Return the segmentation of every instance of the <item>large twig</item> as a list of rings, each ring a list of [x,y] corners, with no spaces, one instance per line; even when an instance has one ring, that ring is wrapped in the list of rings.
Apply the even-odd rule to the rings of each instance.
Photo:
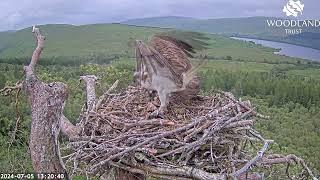
[[[17,90],[16,95],[15,99],[16,98],[15,106],[16,112],[16,120],[15,127],[13,131],[11,136],[10,145],[12,145],[12,143],[16,140],[16,136],[18,129],[19,124],[20,126],[21,114],[21,113],[19,109],[19,97],[21,90],[21,88],[20,88],[18,89]]]
[[[119,82],[117,79],[110,88],[100,97],[99,98],[99,99],[96,105],[96,111],[99,109],[105,99],[108,95],[110,93],[115,89],[117,88]]]
[[[14,130],[12,131],[10,143],[9,143],[11,147],[12,143],[16,140],[16,134],[18,130],[18,127],[20,123],[21,118],[21,114],[19,108],[19,96],[23,86],[23,83],[19,81],[17,82],[16,82],[15,86],[6,86],[2,89],[0,90],[0,94],[4,95],[5,96],[13,95],[14,92],[15,94],[15,102],[16,116],[16,120]]]
[[[155,167],[149,166],[140,166],[139,168],[143,170],[147,173],[157,174],[164,175],[169,175],[175,177],[188,177],[193,179],[202,180],[225,180],[226,178],[226,176],[224,175],[208,173],[200,169],[190,167],[186,166],[180,167],[173,167],[162,165],[160,165]]]
[[[260,160],[261,160],[264,154],[269,146],[269,144],[273,142],[272,140],[266,140],[264,143],[264,145],[261,150],[257,153],[257,155],[253,158],[240,169],[230,175],[234,178],[236,178],[244,173],[245,173],[254,165]]]
[[[196,120],[194,120],[194,122],[180,128],[157,135],[153,137],[149,138],[142,142],[121,152],[113,156],[108,157],[107,159],[102,161],[95,165],[91,167],[91,171],[95,171],[97,168],[98,167],[102,166],[106,164],[110,161],[116,158],[123,156],[123,155],[132,151],[142,146],[147,144],[152,141],[165,137],[169,136],[170,135],[178,133],[195,125],[207,119],[205,118],[200,118]]]
[[[119,163],[115,163],[111,162],[110,164],[113,166],[120,168],[133,173],[137,173],[145,175],[149,175],[160,178],[164,176],[169,177],[174,179],[183,178],[202,180],[225,180],[227,176],[219,174],[208,173],[200,169],[188,167],[188,166],[177,167],[167,166],[162,164],[157,166],[145,166],[141,165],[136,167],[128,167],[123,165]]]
[[[5,96],[13,95],[12,94],[13,92],[18,91],[22,89],[23,85],[21,81],[19,81],[13,86],[6,86],[2,89],[0,90],[0,94],[4,95]]]
[[[81,131],[81,130],[78,126],[74,126],[63,114],[60,119],[60,124],[61,132],[71,140],[77,138]]]
[[[270,155],[262,159],[258,164],[260,166],[272,165],[277,164],[282,164],[296,162],[296,163],[301,165],[302,166],[304,170],[306,170],[309,175],[309,176],[313,178],[313,180],[319,180],[316,177],[307,165],[304,160],[300,158],[295,155],[289,154],[291,155],[285,155],[287,156],[281,155]]]
[[[252,108],[245,104],[246,103],[240,102],[237,100],[235,98],[231,93],[221,91],[217,91],[222,94],[231,100],[235,103],[239,104],[240,106],[246,110],[251,110]],[[263,115],[255,111],[253,111],[253,114],[258,117],[265,119],[269,119],[271,117]]]

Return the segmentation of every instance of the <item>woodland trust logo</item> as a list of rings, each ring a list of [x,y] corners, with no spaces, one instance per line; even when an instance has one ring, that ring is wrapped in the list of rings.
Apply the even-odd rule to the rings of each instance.
[[[302,14],[304,8],[304,4],[302,4],[300,0],[296,1],[292,0],[289,0],[285,6],[284,5],[283,12],[286,13],[286,16],[292,16],[296,17],[299,15],[297,14]]]
[[[267,20],[267,24],[269,27],[276,28],[280,28],[284,29],[284,30],[287,35],[298,34],[302,33],[303,32],[303,28],[311,27],[318,28],[320,27],[320,20],[307,20],[287,19],[273,19],[271,20]],[[288,0],[286,4],[284,6],[282,11],[284,12],[287,17],[296,18],[302,14],[304,10],[305,6],[302,1],[298,0]]]

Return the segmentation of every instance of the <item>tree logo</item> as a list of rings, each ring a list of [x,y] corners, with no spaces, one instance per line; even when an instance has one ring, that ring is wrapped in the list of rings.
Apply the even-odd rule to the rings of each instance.
[[[283,12],[286,13],[286,16],[292,16],[296,17],[299,15],[297,14],[302,14],[304,8],[304,4],[302,4],[300,0],[297,1],[293,0],[289,0],[285,6],[284,5]]]

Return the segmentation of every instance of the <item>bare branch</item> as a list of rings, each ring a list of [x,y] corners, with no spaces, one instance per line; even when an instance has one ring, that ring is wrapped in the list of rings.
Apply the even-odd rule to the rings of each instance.
[[[15,96],[16,102],[15,101],[16,115],[16,120],[15,127],[12,133],[11,138],[10,145],[12,145],[12,144],[16,139],[16,134],[18,130],[18,127],[20,123],[21,119],[21,113],[19,109],[19,97],[21,90],[21,88],[19,88],[16,93],[16,98]]]
[[[63,115],[62,115],[60,120],[60,124],[61,132],[71,140],[77,138],[80,133],[81,129],[79,127],[75,126]]]
[[[235,172],[230,175],[235,178],[236,178],[249,170],[250,170],[250,168],[254,165],[260,160],[261,160],[265,152],[269,146],[269,144],[273,142],[272,140],[266,140],[264,143],[264,145],[260,151],[258,152],[256,156],[247,163],[242,168]]]
[[[113,165],[131,172],[137,173],[141,173],[145,175],[152,174],[152,175],[157,177],[165,175],[175,179],[181,177],[181,178],[186,177],[199,180],[226,180],[226,176],[224,175],[208,173],[200,169],[188,167],[187,166],[179,167],[174,167],[162,165],[156,166],[140,166],[137,168],[130,168],[122,166],[118,164],[112,163],[112,165]]]
[[[307,165],[304,160],[300,158],[295,155],[289,154],[291,155],[285,155],[287,156],[281,155],[270,155],[264,158],[260,161],[258,165],[260,166],[271,165],[278,164],[282,164],[296,162],[296,163],[301,165],[307,172],[309,175],[309,176],[313,178],[313,180],[318,180]]]
[[[5,96],[13,95],[14,91],[16,93],[15,96],[15,102],[16,116],[16,120],[15,127],[11,135],[10,146],[16,139],[16,134],[18,130],[18,127],[20,123],[21,118],[21,114],[19,108],[19,96],[21,91],[23,87],[23,83],[21,81],[17,81],[19,82],[16,82],[15,86],[6,86],[2,89],[0,90],[0,94],[4,95]]]
[[[44,47],[44,42],[46,38],[41,34],[40,29],[33,26],[33,30],[32,31],[34,34],[37,41],[37,46],[33,53],[29,66],[27,66],[24,68],[26,72],[25,72],[27,77],[28,77],[32,74],[34,74],[34,69],[36,65],[39,60],[39,59]]]
[[[99,109],[105,99],[109,93],[110,93],[115,89],[117,88],[119,82],[117,79],[110,88],[100,97],[96,105],[96,111]]]
[[[4,96],[8,96],[12,94],[14,91],[18,91],[22,89],[23,85],[24,84],[20,81],[19,81],[17,82],[16,82],[15,86],[6,86],[2,89],[0,90],[0,94],[3,94]]]

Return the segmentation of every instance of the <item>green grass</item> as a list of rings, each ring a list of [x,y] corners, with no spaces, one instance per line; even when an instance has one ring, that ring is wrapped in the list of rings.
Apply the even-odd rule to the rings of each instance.
[[[287,73],[290,75],[296,75],[300,76],[309,77],[316,79],[320,79],[320,69],[305,69],[301,70],[289,70]]]
[[[0,172],[3,173],[10,173],[17,172],[15,173],[29,172],[29,173],[33,171],[32,168],[30,156],[28,153],[28,149],[26,146],[16,145],[10,146],[9,144],[10,140],[8,137],[0,135]]]

